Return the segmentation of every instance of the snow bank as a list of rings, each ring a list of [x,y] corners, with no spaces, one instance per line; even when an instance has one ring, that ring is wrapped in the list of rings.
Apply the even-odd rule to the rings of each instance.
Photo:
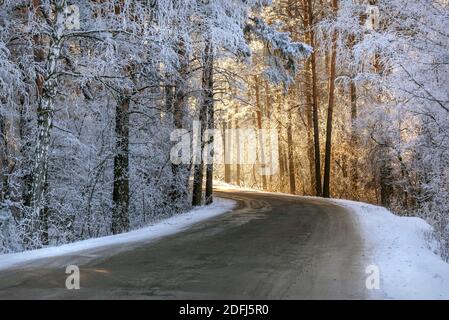
[[[215,198],[214,203],[208,206],[203,206],[183,214],[176,215],[149,226],[129,232],[120,234],[80,241],[56,247],[51,247],[18,253],[0,255],[0,270],[5,269],[24,264],[40,259],[67,255],[77,253],[88,250],[96,249],[108,246],[145,241],[153,240],[179,232],[196,223],[230,211],[235,207],[236,202],[228,199]]]
[[[366,258],[379,267],[381,279],[381,288],[386,298],[397,299],[449,299],[449,264],[445,262],[436,254],[430,248],[428,237],[433,228],[420,218],[396,216],[384,208],[372,205],[343,200],[333,200],[338,204],[350,209],[356,218],[362,236],[365,242],[366,251]]]

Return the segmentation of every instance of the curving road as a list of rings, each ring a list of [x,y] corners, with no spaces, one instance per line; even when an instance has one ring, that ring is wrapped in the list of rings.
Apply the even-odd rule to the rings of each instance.
[[[189,229],[153,242],[110,248],[68,256],[48,259],[12,270],[0,271],[0,299],[24,298],[29,299],[73,298],[118,299],[134,298],[141,299],[356,299],[369,298],[365,285],[365,262],[362,254],[363,244],[351,215],[344,208],[325,200],[255,192],[219,189],[215,192],[217,196],[239,201],[236,210],[200,223]],[[81,272],[81,290],[67,290],[65,286],[65,265],[79,264]]]

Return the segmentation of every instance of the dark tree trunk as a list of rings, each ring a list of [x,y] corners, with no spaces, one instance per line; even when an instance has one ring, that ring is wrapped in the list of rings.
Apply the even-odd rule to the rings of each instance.
[[[130,101],[128,96],[122,96],[116,106],[116,125],[115,129],[116,137],[116,154],[114,158],[114,174],[113,197],[113,202],[114,206],[113,210],[111,231],[114,234],[125,232],[129,229],[129,149],[129,107]]]
[[[187,82],[188,60],[183,44],[181,43],[178,48],[178,56],[180,60],[180,66],[178,72],[179,73],[175,81],[174,89],[173,110],[173,124],[175,129],[183,129],[183,114],[186,106],[187,98],[187,87],[186,89]],[[188,164],[182,163],[178,164],[172,163],[171,167],[173,175],[169,195],[175,207],[182,203],[186,203],[188,199],[189,170],[190,166]]]
[[[392,173],[392,169],[389,163],[389,160],[383,160],[381,164],[380,173],[380,187],[381,205],[385,207],[390,207],[391,203],[391,199],[393,194],[392,177],[391,178]]]
[[[329,94],[328,99],[327,122],[326,138],[325,155],[324,177],[323,186],[323,196],[329,199],[330,195],[330,187],[331,167],[332,145],[332,139],[333,113],[335,96],[334,94],[335,88],[336,66],[337,44],[337,34],[338,33],[334,32],[332,38],[332,48],[330,60],[329,71]],[[333,0],[332,4],[334,13],[336,16],[338,9],[338,5],[337,0]]]
[[[204,158],[204,149],[205,145],[204,136],[205,129],[208,124],[208,113],[211,106],[211,99],[214,99],[210,92],[213,92],[213,83],[211,80],[212,72],[210,64],[211,62],[211,46],[209,42],[207,42],[204,50],[203,59],[202,82],[202,99],[199,117],[200,127],[199,137],[200,141],[200,159],[196,159],[194,170],[192,205],[195,206],[201,205],[202,202],[203,186]]]
[[[192,200],[192,206],[198,206],[202,204],[203,187],[204,157],[204,134],[206,122],[207,111],[206,107],[204,103],[202,104],[199,117],[200,127],[199,133],[200,145],[200,151],[198,155],[200,158],[195,160],[193,177]]]
[[[231,170],[232,148],[232,142],[233,144],[231,132],[232,124],[231,117],[228,113],[228,119],[224,121],[224,133],[223,137],[224,145],[223,143],[224,151],[224,179],[226,183],[231,183]]]
[[[283,161],[283,165],[285,170],[285,174],[287,177],[288,171],[288,167],[289,169],[288,162],[288,145],[285,145],[284,143],[284,149],[282,161]]]
[[[173,112],[173,101],[174,95],[173,88],[171,84],[166,84],[164,91],[165,97],[165,112],[169,112],[167,113]]]
[[[310,61],[307,61],[307,64],[305,74],[306,84],[307,88],[306,93],[306,110],[307,132],[307,153],[309,165],[310,187],[310,194],[314,194],[316,189],[316,182],[314,157],[313,124],[312,101],[312,92],[311,85],[312,87],[312,82],[310,74],[311,67],[310,66]]]
[[[282,138],[282,124],[279,118],[277,118],[277,122],[276,127],[277,131],[278,149],[278,157],[277,161],[279,162],[279,177],[280,183],[279,188],[282,193],[283,190],[285,174],[287,170],[287,168],[285,168],[283,158],[284,160],[284,151]],[[276,110],[278,115],[281,115],[281,111],[282,97],[280,94],[277,103]]]
[[[214,65],[213,47],[211,42],[211,38],[208,38],[205,55],[205,79],[206,89],[204,93],[205,95],[205,103],[207,107],[208,114],[207,123],[209,135],[208,138],[208,144],[213,147],[210,151],[210,158],[206,166],[206,186],[205,201],[207,205],[213,202],[213,172],[214,168],[213,159],[214,154],[213,145],[214,141],[213,130],[215,129],[214,112],[214,94],[213,90],[214,84]]]
[[[0,202],[4,201],[7,197],[9,187],[8,189],[7,162],[7,157],[8,159],[7,150],[7,141],[6,122],[5,118],[0,112]]]
[[[311,65],[312,85],[312,108],[314,141],[315,183],[316,196],[322,196],[321,166],[320,141],[319,134],[319,125],[318,102],[318,96],[316,62],[316,53],[314,50],[311,55],[310,61]],[[309,30],[308,33],[309,43],[313,49],[315,47],[315,35],[313,29],[314,22],[313,17],[313,0],[307,0],[307,25]]]
[[[18,128],[19,140],[24,142],[30,135],[30,128],[29,124],[32,121],[25,109],[25,102],[22,97],[19,110]],[[32,170],[27,170],[22,177],[23,188],[20,195],[18,193],[16,200],[20,203],[20,196],[26,206],[24,207],[30,208],[31,204],[32,176]],[[29,143],[23,143],[19,151],[21,155],[25,155],[30,153],[31,147]],[[26,213],[22,210],[16,210],[16,216],[19,218],[23,218]]]
[[[295,166],[293,154],[293,147],[292,126],[292,119],[291,112],[289,109],[288,114],[288,122],[287,133],[288,153],[289,171],[290,193],[292,194],[296,194],[296,185],[295,170]]]
[[[272,112],[271,107],[270,90],[269,85],[267,80],[265,80],[265,112],[267,119],[267,125],[271,130],[271,114]],[[269,152],[268,153],[270,158],[269,161],[271,167],[273,165],[272,152],[272,141],[270,136],[267,142],[268,142],[268,148]],[[273,181],[273,175],[272,168],[270,168],[270,172],[269,179],[267,183],[269,192],[270,191],[272,191]]]
[[[278,131],[278,152],[279,172],[279,191],[282,192],[283,192],[284,181],[285,181],[286,169],[284,166],[283,157],[284,157],[283,152],[284,154],[284,148],[283,148],[280,136],[280,131]]]
[[[391,203],[391,198],[393,194],[392,177],[392,172],[391,159],[388,150],[388,146],[392,144],[387,141],[381,147],[379,152],[382,160],[381,160],[379,172],[380,194],[382,206],[386,207],[390,207]],[[375,54],[374,57],[373,66],[376,73],[380,73],[384,70],[382,63],[378,54]],[[377,98],[380,99],[380,94]]]
[[[355,124],[357,120],[357,97],[356,86],[353,80],[350,86],[351,111],[351,150],[352,154],[351,161],[351,172],[350,176],[351,180],[351,189],[354,196],[357,201],[358,187],[358,156],[356,153],[358,142],[356,131]]]
[[[49,226],[49,219],[50,211],[47,205],[40,212],[40,222],[42,231],[41,238],[42,245],[48,245],[49,243],[49,234],[48,230]],[[48,192],[48,181],[44,187],[44,192]]]

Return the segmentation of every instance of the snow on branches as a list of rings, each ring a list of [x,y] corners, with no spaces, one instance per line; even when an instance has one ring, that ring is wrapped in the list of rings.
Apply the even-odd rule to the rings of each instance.
[[[294,78],[298,71],[298,66],[300,61],[308,57],[314,49],[304,43],[292,41],[289,33],[280,31],[281,26],[269,25],[263,20],[255,16],[246,27],[248,33],[258,40],[262,42],[267,52],[266,59],[266,67],[265,74],[270,81],[276,84],[283,83],[287,85],[291,84],[294,80]]]

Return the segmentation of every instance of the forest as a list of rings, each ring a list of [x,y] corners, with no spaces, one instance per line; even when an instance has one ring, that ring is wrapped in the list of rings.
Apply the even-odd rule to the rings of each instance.
[[[299,195],[346,199],[381,205],[400,215],[422,217],[433,227],[441,256],[449,260],[449,2],[444,0],[28,0],[0,0],[0,253],[18,252],[125,232],[212,202],[214,180],[249,188]],[[198,142],[180,161],[175,147],[185,136]],[[245,130],[255,133],[244,139],[241,135]],[[253,161],[247,161],[243,149],[252,156]]]

